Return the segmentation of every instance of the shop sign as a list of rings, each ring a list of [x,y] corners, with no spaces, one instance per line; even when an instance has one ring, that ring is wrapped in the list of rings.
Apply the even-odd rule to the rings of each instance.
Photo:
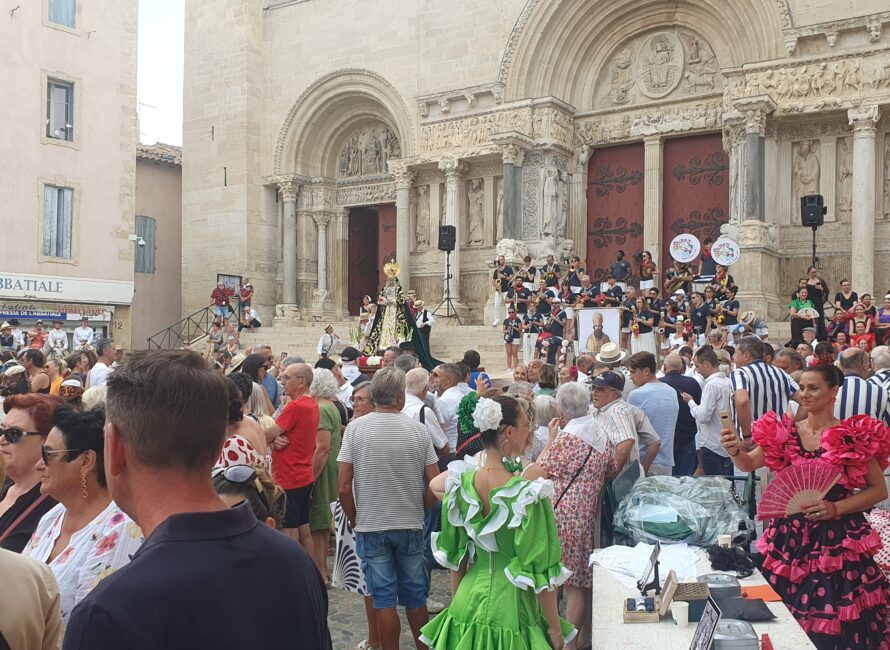
[[[134,291],[134,283],[130,281],[109,280],[85,278],[76,278],[0,272],[0,298],[52,301],[71,303],[116,304],[128,305],[132,302]],[[61,311],[57,306],[55,311]]]
[[[10,318],[23,319],[68,320],[78,320],[83,316],[87,316],[92,319],[108,320],[108,314],[114,311],[113,306],[103,305],[88,305],[64,303],[50,303],[26,301],[0,301],[0,318],[5,320]]]

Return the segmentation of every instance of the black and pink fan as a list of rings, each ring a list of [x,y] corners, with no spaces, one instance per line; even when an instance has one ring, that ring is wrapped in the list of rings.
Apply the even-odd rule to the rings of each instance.
[[[823,499],[843,475],[836,468],[817,458],[788,466],[777,473],[776,477],[772,480],[764,491],[758,510],[758,519],[763,520],[800,514],[803,507]]]

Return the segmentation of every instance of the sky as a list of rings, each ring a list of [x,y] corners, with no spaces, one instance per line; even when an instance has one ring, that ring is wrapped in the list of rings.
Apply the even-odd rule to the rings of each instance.
[[[141,0],[139,5],[137,95],[140,135],[140,143],[151,144],[158,142],[182,146],[182,96],[183,74],[184,0]]]

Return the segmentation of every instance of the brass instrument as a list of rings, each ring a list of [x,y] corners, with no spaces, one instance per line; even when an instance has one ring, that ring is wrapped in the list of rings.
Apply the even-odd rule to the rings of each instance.
[[[664,327],[660,327],[655,330],[658,332],[658,333],[663,335],[665,333],[665,329]]]
[[[682,273],[682,275],[678,275],[667,282],[666,287],[668,294],[672,295],[674,292],[683,287],[684,284],[692,280],[693,276],[689,274],[689,267],[685,264],[675,270]]]

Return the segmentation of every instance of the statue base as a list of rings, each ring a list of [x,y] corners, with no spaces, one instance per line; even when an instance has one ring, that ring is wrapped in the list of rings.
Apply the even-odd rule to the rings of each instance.
[[[273,319],[273,327],[288,327],[297,325],[302,320],[299,308],[296,304],[281,303],[275,305],[275,315]]]
[[[787,300],[782,300],[779,295],[781,272],[781,258],[778,251],[778,230],[776,226],[759,220],[750,219],[739,223],[736,229],[740,251],[739,261],[731,267],[730,272],[740,289],[738,299],[744,311],[750,309],[755,310],[758,316],[767,320],[783,320],[787,312],[786,308]]]

